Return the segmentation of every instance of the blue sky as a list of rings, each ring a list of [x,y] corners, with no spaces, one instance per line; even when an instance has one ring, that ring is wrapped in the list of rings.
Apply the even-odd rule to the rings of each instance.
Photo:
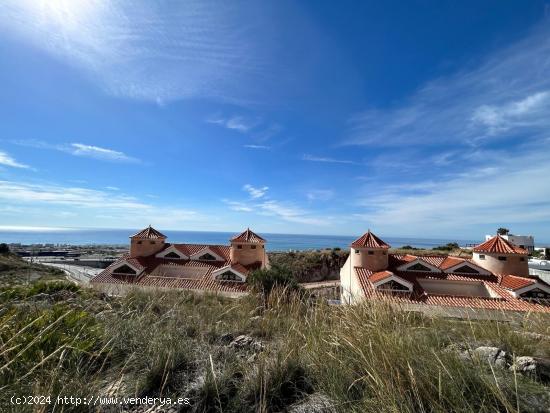
[[[477,239],[501,226],[550,241],[550,1],[361,1],[262,2],[55,0],[3,0],[0,11],[0,227],[68,227],[135,228],[151,224],[166,229],[238,231],[247,225],[260,232],[357,235],[369,228],[388,236],[443,237]]]

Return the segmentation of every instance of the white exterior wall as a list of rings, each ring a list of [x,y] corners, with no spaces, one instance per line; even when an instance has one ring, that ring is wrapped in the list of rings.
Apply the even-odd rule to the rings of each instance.
[[[362,267],[375,272],[379,271],[386,270],[388,266],[388,249],[368,248],[356,248],[352,247],[350,250],[350,256],[352,259],[352,267]]]
[[[511,274],[519,276],[529,276],[528,260],[526,255],[489,253],[480,253],[474,252],[472,260],[474,263],[495,274]],[[506,261],[502,261],[497,258],[500,256],[506,257]],[[480,256],[484,256],[485,258],[481,260]]]
[[[428,294],[434,294],[475,297],[499,297],[496,293],[489,288],[482,282],[450,280],[418,279],[419,283]]]
[[[355,273],[352,263],[352,256],[350,255],[343,266],[340,271],[341,299],[342,304],[353,304],[359,301],[364,298],[364,294],[362,290],[358,279]]]

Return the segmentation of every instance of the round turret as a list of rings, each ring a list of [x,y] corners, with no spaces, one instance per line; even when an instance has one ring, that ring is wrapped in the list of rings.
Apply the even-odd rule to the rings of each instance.
[[[365,268],[374,272],[385,270],[388,266],[388,249],[391,247],[375,235],[370,230],[352,243],[350,253],[352,267],[360,267]]]
[[[528,252],[524,249],[519,247],[503,238],[499,234],[487,241],[474,247],[472,260],[478,265],[495,274],[499,274],[506,275],[511,274],[521,276],[529,276],[528,259]]]
[[[130,237],[130,257],[143,257],[152,255],[163,249],[165,244],[166,236],[150,226]]]
[[[264,268],[267,264],[267,255],[265,251],[265,240],[261,237],[253,232],[249,228],[247,230],[236,236],[231,239],[230,258],[232,263],[239,263],[245,266],[256,264],[261,268]]]

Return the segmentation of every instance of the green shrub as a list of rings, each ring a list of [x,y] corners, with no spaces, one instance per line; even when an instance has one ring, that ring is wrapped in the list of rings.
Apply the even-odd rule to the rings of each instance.
[[[248,277],[247,282],[251,285],[252,289],[263,297],[264,307],[266,307],[271,293],[275,288],[281,288],[289,292],[298,291],[300,288],[296,280],[292,275],[290,271],[287,267],[277,265],[273,265],[270,269],[260,269],[255,271]]]
[[[457,242],[453,242],[451,243],[447,243],[446,245],[434,247],[433,250],[440,251],[452,251],[456,249],[459,249],[460,247]]]

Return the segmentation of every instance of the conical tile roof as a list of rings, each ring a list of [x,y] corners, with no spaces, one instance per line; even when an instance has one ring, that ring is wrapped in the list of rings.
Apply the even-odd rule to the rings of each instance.
[[[528,251],[524,249],[517,246],[499,235],[496,235],[490,239],[485,242],[478,245],[473,248],[473,252],[495,253],[508,254],[516,254],[527,255]]]
[[[131,236],[130,238],[152,239],[166,239],[166,236],[157,230],[150,226],[146,228]]]
[[[248,228],[245,231],[231,238],[231,241],[243,242],[256,243],[262,243],[266,242],[265,239],[264,239],[252,231]]]
[[[351,246],[357,248],[380,248],[387,249],[391,247],[389,245],[379,238],[369,230],[369,231],[359,238],[352,243]]]

